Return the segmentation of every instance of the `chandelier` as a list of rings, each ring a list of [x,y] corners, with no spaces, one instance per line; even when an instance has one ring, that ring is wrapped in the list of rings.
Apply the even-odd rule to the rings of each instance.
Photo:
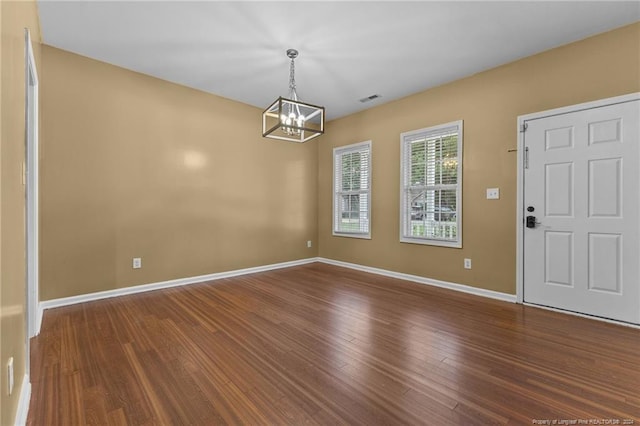
[[[298,51],[294,49],[289,49],[285,52],[290,59],[289,93],[287,98],[280,97],[263,111],[262,118],[263,123],[262,128],[263,137],[302,143],[310,140],[324,133],[324,107],[316,106],[299,101],[296,90],[295,75],[295,59],[298,55]]]

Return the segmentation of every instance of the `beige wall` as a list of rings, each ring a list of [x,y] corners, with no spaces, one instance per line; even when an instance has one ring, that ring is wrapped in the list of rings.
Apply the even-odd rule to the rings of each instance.
[[[41,299],[45,300],[317,256],[317,141],[298,144],[261,138],[261,109],[187,88],[43,45],[42,54],[44,67],[41,78],[42,116],[41,211]],[[142,269],[132,270],[132,257],[142,257]],[[307,248],[306,240],[313,240],[313,248]]]
[[[24,221],[25,195],[21,177],[21,173],[25,150],[25,101],[24,28],[29,28],[32,36],[37,64],[39,61],[39,50],[40,32],[37,11],[35,2],[20,2],[2,1],[0,5],[1,49],[1,69],[0,172],[1,177],[0,192],[0,301],[1,309],[0,320],[1,334],[0,341],[1,365],[0,404],[1,408],[0,424],[5,425],[14,423],[21,386],[25,371],[25,304],[25,229]],[[11,396],[7,396],[7,377],[5,367],[10,356],[14,358],[15,387]]]
[[[303,146],[261,139],[258,109],[101,63],[47,46],[43,47],[42,106],[42,201],[41,296],[44,300],[321,255],[326,257],[509,293],[515,293],[515,239],[516,155],[506,151],[516,146],[516,119],[518,115],[640,90],[639,66],[640,24],[634,24],[328,123],[326,136]],[[464,246],[461,250],[399,243],[399,133],[459,119],[464,119]],[[373,139],[372,241],[331,236],[331,151],[333,147]],[[486,187],[501,187],[500,201],[484,200]],[[132,270],[131,258],[143,257],[143,269]],[[473,270],[462,269],[464,257],[473,258]],[[305,241],[314,240],[314,248],[306,249]]]
[[[548,109],[640,91],[640,23],[625,27],[549,51],[328,123],[326,133],[319,145],[319,220],[320,256],[370,266],[507,293],[515,293],[516,241],[516,154],[506,152],[517,145],[517,116]],[[463,196],[463,249],[457,249],[399,243],[399,177],[400,133],[452,121],[464,119]],[[332,148],[372,139],[372,240],[365,240],[332,236]],[[499,201],[485,199],[486,187],[500,187]],[[463,258],[472,258],[473,270],[463,270]]]

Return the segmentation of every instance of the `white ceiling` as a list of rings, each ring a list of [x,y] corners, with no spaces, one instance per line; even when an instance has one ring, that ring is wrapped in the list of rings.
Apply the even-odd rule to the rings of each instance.
[[[184,1],[69,1],[39,0],[39,12],[44,43],[139,72],[263,108],[277,97],[288,93],[289,61],[284,52],[290,47],[301,51],[296,63],[296,82],[301,100],[326,107],[328,119],[333,119],[485,70],[536,53],[640,20],[640,2],[588,1],[553,2],[505,1],[442,2],[428,1],[397,2],[339,1],[258,2]],[[362,104],[359,99],[378,93],[383,98]]]

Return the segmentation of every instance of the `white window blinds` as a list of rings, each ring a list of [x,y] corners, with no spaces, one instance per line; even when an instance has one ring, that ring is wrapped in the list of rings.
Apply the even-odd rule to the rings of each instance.
[[[371,175],[371,141],[367,141],[334,149],[334,167],[333,234],[337,235],[364,238],[370,238]]]
[[[401,172],[402,176],[401,189],[401,241],[453,247],[462,247],[461,206],[462,180],[462,121],[455,122],[401,134]]]

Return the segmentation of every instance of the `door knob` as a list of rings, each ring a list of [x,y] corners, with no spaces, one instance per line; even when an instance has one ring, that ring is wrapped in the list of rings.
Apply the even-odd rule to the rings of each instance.
[[[541,222],[537,222],[535,216],[527,216],[526,219],[526,227],[529,228],[534,228],[538,225],[542,223]]]

